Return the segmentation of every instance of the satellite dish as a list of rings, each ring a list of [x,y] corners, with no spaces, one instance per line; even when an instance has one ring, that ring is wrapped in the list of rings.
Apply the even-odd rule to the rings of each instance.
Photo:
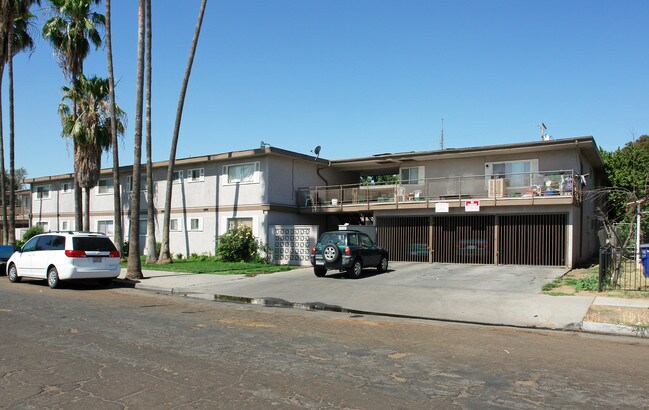
[[[319,145],[315,147],[311,152],[315,153],[316,159],[320,156],[319,155],[321,149],[321,145],[320,147]]]

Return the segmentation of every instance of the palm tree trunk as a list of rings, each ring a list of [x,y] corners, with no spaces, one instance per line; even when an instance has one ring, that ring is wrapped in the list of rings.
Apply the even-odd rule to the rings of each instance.
[[[123,236],[122,219],[121,190],[119,176],[119,163],[118,144],[115,99],[115,90],[112,51],[111,24],[111,0],[106,0],[106,45],[108,74],[110,101],[111,129],[112,142],[113,160],[112,174],[114,191],[113,195],[114,217],[114,243],[121,256],[123,254]]]
[[[167,171],[167,183],[166,188],[163,233],[161,253],[159,259],[159,263],[171,263],[171,256],[169,246],[170,213],[172,193],[173,172],[175,164],[175,160],[185,96],[192,67],[201,27],[207,0],[202,0],[197,23],[182,85],[177,110],[173,136],[170,153],[169,165]]]
[[[2,217],[3,225],[2,232],[3,244],[8,244],[8,227],[7,218],[6,195],[6,175],[4,171],[4,141],[3,132],[2,109],[2,105],[1,94],[0,96],[0,170],[3,172],[0,172],[0,194],[1,198],[0,202],[2,209]],[[4,67],[0,67],[0,91],[1,89]]]
[[[130,214],[129,253],[126,278],[131,279],[139,279],[143,277],[141,269],[139,237],[140,197],[140,177],[141,167],[142,133],[143,92],[144,72],[144,36],[145,14],[145,0],[139,0],[138,13],[138,55],[137,64],[135,129],[134,134],[134,159],[132,177],[132,188]]]
[[[4,244],[15,245],[15,177],[14,154],[15,129],[14,124],[14,92],[13,69],[13,49],[10,41],[8,41],[8,68],[9,90],[9,146],[10,153],[9,157],[10,167],[9,190],[9,209],[8,232],[7,240]],[[5,224],[7,223],[6,210],[3,213],[3,220]],[[2,170],[4,175],[4,160],[3,158]],[[4,191],[2,194],[4,199],[5,194]],[[1,185],[5,186],[4,180]],[[6,208],[3,205],[3,210]]]
[[[146,97],[146,136],[147,176],[147,189],[146,193],[147,207],[147,234],[146,255],[147,253],[146,263],[156,263],[157,259],[155,229],[156,213],[154,203],[154,188],[152,172],[152,146],[151,123],[151,98],[152,70],[151,61],[152,57],[151,4],[152,0],[146,0]]]
[[[91,231],[90,226],[90,194],[91,188],[85,186],[84,191],[85,195],[84,212],[84,231],[89,232]]]

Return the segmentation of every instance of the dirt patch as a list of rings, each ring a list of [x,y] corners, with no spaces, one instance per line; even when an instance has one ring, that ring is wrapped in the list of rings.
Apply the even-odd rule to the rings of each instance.
[[[601,323],[620,324],[630,326],[649,326],[649,308],[622,307],[599,305],[592,305],[584,318],[584,321]]]

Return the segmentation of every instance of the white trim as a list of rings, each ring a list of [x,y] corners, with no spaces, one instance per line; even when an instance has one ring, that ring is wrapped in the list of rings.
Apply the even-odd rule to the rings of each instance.
[[[141,174],[140,177],[140,191],[146,191],[147,189],[146,182],[147,184],[147,179],[146,174]],[[132,192],[132,175],[128,175],[130,176],[127,176],[127,192]],[[155,185],[155,180],[154,183]]]
[[[49,221],[39,221],[35,223],[36,226],[40,226],[42,228],[43,232],[50,232],[50,225]]]
[[[98,219],[95,224],[96,226],[97,232],[103,232],[107,235],[109,236],[113,236],[114,234],[114,225],[115,227],[114,219]],[[99,224],[102,223],[107,223],[110,222],[111,226],[110,224],[111,229],[106,231],[105,232],[100,229]]]
[[[260,164],[259,160],[254,162],[241,163],[226,165],[223,166],[224,181],[224,185],[249,184],[258,184],[260,181]],[[253,165],[254,169],[250,180],[234,179],[230,180],[230,168],[249,166]]]
[[[173,184],[177,184],[182,183],[183,179],[183,170],[174,170],[172,174],[172,182]],[[178,178],[176,178],[176,175],[178,175]]]
[[[399,170],[399,179],[401,185],[423,185],[425,178],[425,166],[421,166],[401,167]],[[403,180],[402,175],[403,170],[411,170],[413,169],[417,169],[418,173],[416,180],[411,178],[407,179],[408,180]]]
[[[200,182],[204,181],[204,168],[195,168],[187,170],[187,178],[188,182]],[[197,178],[193,176],[194,171],[198,171],[199,175]]]
[[[202,232],[203,230],[203,218],[201,217],[190,217],[189,220],[189,225],[187,231],[190,232]],[[193,224],[194,221],[198,221],[197,228],[192,228]]]
[[[49,183],[48,185],[44,185],[38,186],[35,187],[35,192],[36,200],[40,200],[49,199],[51,198],[51,186]],[[39,188],[42,188],[47,194],[46,196],[42,196],[39,198],[38,196]]]
[[[97,186],[97,195],[112,195],[114,192],[114,188],[113,179],[111,178],[103,178],[98,181]],[[105,186],[107,189],[110,188],[110,192],[101,192],[100,190],[100,186],[102,181],[109,181],[110,184]]]

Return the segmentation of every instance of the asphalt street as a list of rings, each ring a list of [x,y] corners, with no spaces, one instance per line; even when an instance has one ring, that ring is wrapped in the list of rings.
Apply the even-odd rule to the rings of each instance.
[[[588,335],[583,333],[533,330],[455,324],[220,303],[146,293],[133,289],[101,289],[90,284],[73,284],[61,290],[50,290],[42,280],[13,284],[0,280],[0,392],[2,408],[331,408],[502,408],[570,407],[649,408],[648,380],[649,344],[645,339]]]

